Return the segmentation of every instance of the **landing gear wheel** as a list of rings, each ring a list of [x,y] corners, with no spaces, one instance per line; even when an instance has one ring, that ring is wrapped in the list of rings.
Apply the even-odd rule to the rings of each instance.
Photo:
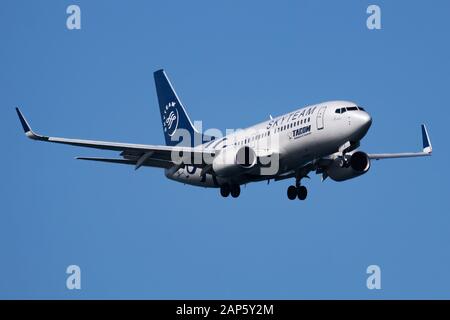
[[[297,191],[298,193],[298,199],[303,200],[305,200],[307,196],[307,188],[304,186],[300,186]]]
[[[225,184],[220,187],[220,193],[222,197],[227,197],[230,195],[231,189],[230,191],[230,186],[227,184]]]
[[[287,195],[289,200],[293,200],[296,199],[298,193],[297,192],[297,188],[294,186],[289,186],[287,190]]]
[[[240,186],[238,185],[232,185],[231,189],[230,193],[231,191],[231,195],[234,199],[235,198],[239,197],[240,193],[241,189],[240,191]]]

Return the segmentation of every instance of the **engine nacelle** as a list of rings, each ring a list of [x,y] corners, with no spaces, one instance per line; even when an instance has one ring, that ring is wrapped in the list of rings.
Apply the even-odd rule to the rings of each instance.
[[[337,159],[328,167],[327,172],[328,176],[332,179],[336,181],[342,181],[354,178],[359,176],[367,172],[370,168],[370,159],[366,153],[359,151],[357,151],[350,156],[347,160],[348,166],[342,167],[342,159]]]
[[[257,163],[257,157],[253,149],[247,146],[238,148],[231,146],[222,150],[214,159],[212,165],[214,173],[218,176],[225,177],[234,175],[242,173],[255,167]]]

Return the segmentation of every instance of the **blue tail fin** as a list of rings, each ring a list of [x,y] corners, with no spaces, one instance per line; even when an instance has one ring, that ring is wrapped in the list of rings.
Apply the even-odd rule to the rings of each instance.
[[[199,135],[198,131],[196,130],[188,116],[185,109],[182,104],[172,86],[164,70],[160,70],[154,72],[154,77],[158,99],[161,114],[161,118],[165,137],[166,145],[170,146],[174,146],[181,143],[185,146],[194,146],[195,137]],[[186,133],[176,134],[178,129],[182,129],[186,131],[190,134],[191,141],[182,141],[183,137]],[[200,143],[202,141],[200,136]]]

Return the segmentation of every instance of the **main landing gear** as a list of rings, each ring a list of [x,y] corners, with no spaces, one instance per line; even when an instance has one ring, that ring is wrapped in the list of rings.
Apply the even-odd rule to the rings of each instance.
[[[287,190],[287,196],[289,200],[294,200],[297,198],[300,200],[304,200],[307,198],[307,194],[308,192],[306,187],[300,185],[300,180],[298,180],[297,179],[295,187],[294,185],[289,186]]]
[[[227,197],[231,194],[232,197],[235,198],[239,197],[240,193],[240,186],[236,184],[225,184],[220,187],[220,193],[222,197]]]

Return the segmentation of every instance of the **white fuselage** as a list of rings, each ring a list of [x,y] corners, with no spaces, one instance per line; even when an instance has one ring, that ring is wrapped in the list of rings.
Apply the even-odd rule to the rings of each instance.
[[[242,130],[236,131],[224,137],[203,144],[195,148],[210,149],[217,154],[232,148],[239,148],[247,146],[256,151],[256,155],[278,155],[277,171],[264,175],[247,172],[229,177],[222,177],[211,174],[202,175],[200,169],[191,166],[175,169],[166,169],[165,174],[170,179],[187,184],[206,187],[218,187],[225,182],[231,182],[237,184],[243,184],[254,181],[267,180],[293,171],[309,163],[321,158],[338,152],[340,147],[347,143],[357,144],[367,132],[371,123],[370,115],[351,101],[330,101],[302,108]],[[343,114],[335,110],[345,108]]]

